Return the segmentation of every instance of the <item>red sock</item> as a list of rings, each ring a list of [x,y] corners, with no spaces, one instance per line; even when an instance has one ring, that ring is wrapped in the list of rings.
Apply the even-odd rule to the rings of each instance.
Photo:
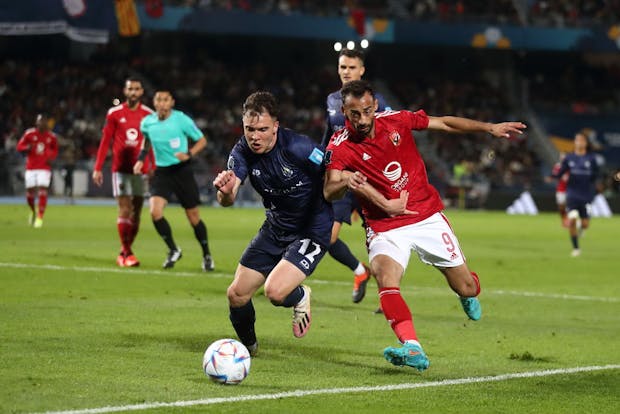
[[[34,212],[35,208],[35,195],[34,190],[27,190],[26,195],[26,199],[29,206],[32,211]]]
[[[480,282],[479,279],[478,275],[474,272],[470,272],[476,284],[477,289],[476,291],[476,295],[474,296],[478,296],[480,294],[481,290]]]
[[[135,239],[138,232],[139,226],[139,222],[134,220],[135,219],[130,219],[131,225],[131,229],[129,243],[130,247],[132,245]]]
[[[119,217],[117,219],[117,227],[122,247],[122,252],[126,255],[131,254],[131,237],[133,225],[132,224],[131,219]]]
[[[415,330],[410,309],[402,297],[399,287],[379,288],[380,303],[385,317],[390,323],[392,329],[402,344],[408,340],[418,340]]]
[[[48,193],[47,189],[39,189],[39,194],[38,192],[39,197],[38,216],[39,218],[43,218],[47,203]]]

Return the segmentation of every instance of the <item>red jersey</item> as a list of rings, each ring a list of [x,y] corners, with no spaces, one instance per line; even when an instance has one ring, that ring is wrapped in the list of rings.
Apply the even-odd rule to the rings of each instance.
[[[141,149],[144,138],[140,130],[140,122],[147,115],[153,113],[153,110],[143,104],[139,104],[135,110],[130,109],[126,102],[109,109],[106,117],[106,121],[102,131],[102,136],[98,150],[94,168],[95,171],[101,171],[107,155],[111,141],[112,143],[112,171],[133,174],[133,166],[136,162]],[[147,172],[149,167],[148,156],[144,163],[143,172]]]
[[[31,128],[26,130],[18,142],[16,147],[17,151],[23,152],[27,152],[26,170],[51,170],[50,161],[54,160],[58,154],[58,145],[56,135],[49,131],[42,132],[35,128]]]
[[[327,169],[358,171],[364,174],[372,186],[388,199],[399,198],[401,190],[409,190],[407,209],[420,213],[415,215],[404,215],[390,217],[381,209],[362,197],[358,198],[363,210],[364,216],[369,227],[377,233],[419,222],[442,210],[444,206],[437,191],[428,181],[425,165],[410,131],[427,129],[429,122],[428,116],[421,110],[416,112],[404,111],[386,111],[377,113],[375,119],[375,138],[358,138],[347,120],[346,128],[337,132],[333,135],[327,148],[325,157]]]
[[[556,192],[566,192],[567,185],[569,177],[569,173],[567,172],[559,178],[556,187]],[[552,173],[553,174],[557,174],[559,171],[561,167],[561,163],[557,163],[553,166]]]

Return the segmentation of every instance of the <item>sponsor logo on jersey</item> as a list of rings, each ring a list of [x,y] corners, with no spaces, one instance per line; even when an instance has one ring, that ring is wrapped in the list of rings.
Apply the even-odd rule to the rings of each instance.
[[[402,173],[402,168],[400,164],[396,161],[392,161],[386,166],[382,172],[385,177],[394,182],[391,186],[392,189],[399,192],[407,186],[409,180],[409,176],[408,172]]]
[[[401,176],[402,172],[402,168],[400,164],[396,161],[389,162],[383,171],[383,175],[391,181],[395,181],[399,179]]]
[[[126,130],[126,139],[127,137],[126,144],[132,146],[133,146],[137,145],[138,133],[137,129],[133,128],[130,128]]]

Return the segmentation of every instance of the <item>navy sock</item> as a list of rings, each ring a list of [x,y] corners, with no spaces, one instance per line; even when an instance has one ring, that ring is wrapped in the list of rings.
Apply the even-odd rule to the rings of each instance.
[[[302,287],[300,286],[295,287],[293,290],[284,300],[281,304],[277,304],[276,306],[280,306],[289,308],[295,306],[302,299],[304,295],[304,291]]]
[[[350,268],[353,272],[357,268],[359,261],[352,253],[346,244],[339,239],[337,239],[336,242],[331,245],[328,250],[331,256],[339,262]]]
[[[198,240],[201,246],[203,252],[203,256],[211,253],[209,248],[208,241],[207,229],[202,220],[200,220],[193,228],[196,239]]]
[[[240,341],[247,346],[251,346],[257,342],[255,331],[255,311],[251,299],[248,303],[240,307],[229,307],[230,312],[229,317]]]
[[[578,249],[579,248],[578,243],[578,237],[576,236],[571,236],[571,241],[574,249]]]
[[[153,223],[158,233],[164,241],[170,250],[176,250],[177,247],[173,239],[170,225],[164,217],[156,221],[153,219]]]

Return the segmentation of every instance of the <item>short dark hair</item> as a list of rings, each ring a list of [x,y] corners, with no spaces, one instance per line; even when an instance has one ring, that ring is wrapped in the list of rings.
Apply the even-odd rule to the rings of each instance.
[[[585,138],[586,142],[586,152],[591,152],[593,148],[593,145],[591,140],[588,134],[587,135],[587,131],[581,130],[575,134],[575,137],[579,135],[583,136]]]
[[[175,99],[175,96],[171,88],[167,88],[164,87],[160,88],[155,88],[153,96],[154,96],[158,93],[167,93],[173,98],[171,99]]]
[[[135,76],[131,75],[133,76],[129,76],[125,79],[125,83],[130,82],[137,82],[141,84],[143,86],[142,78],[141,80],[139,77]]]
[[[364,56],[363,52],[357,49],[353,49],[343,48],[339,53],[339,57],[344,56],[351,58],[355,58],[360,59],[363,64],[364,60]]]
[[[278,103],[275,97],[272,93],[265,91],[257,91],[247,97],[243,105],[242,113],[245,117],[246,114],[253,115],[259,115],[265,112],[267,112],[272,118],[277,119],[279,115],[279,108]]]
[[[368,92],[375,99],[375,94],[373,89],[370,83],[364,80],[356,80],[345,83],[341,90],[342,99],[343,105],[345,100],[347,96],[352,96],[355,98],[361,98],[364,94]]]

